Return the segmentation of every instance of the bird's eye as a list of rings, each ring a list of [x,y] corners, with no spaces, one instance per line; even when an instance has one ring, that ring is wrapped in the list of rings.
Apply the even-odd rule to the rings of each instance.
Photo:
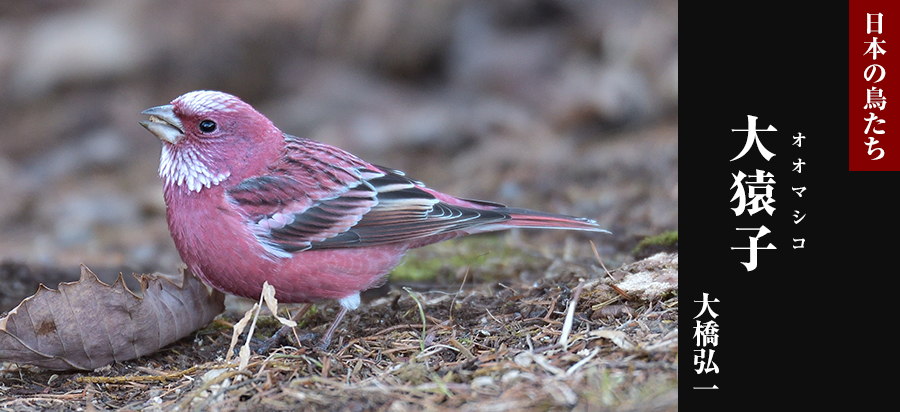
[[[215,131],[217,127],[216,123],[214,121],[207,119],[208,120],[204,120],[199,123],[199,130],[203,133],[209,133]]]

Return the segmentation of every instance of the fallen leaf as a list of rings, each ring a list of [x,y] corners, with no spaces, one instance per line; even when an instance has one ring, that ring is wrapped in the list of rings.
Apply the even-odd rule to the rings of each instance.
[[[139,297],[126,288],[121,274],[113,285],[104,284],[86,267],[82,265],[80,281],[60,283],[57,291],[40,285],[37,292],[24,300],[5,317],[0,319],[0,361],[29,364],[53,370],[92,370],[114,362],[127,360],[153,353],[203,327],[224,310],[224,294],[212,291],[189,271],[181,267],[178,275],[153,274],[140,276],[143,297]]]
[[[596,330],[590,332],[589,335],[593,337],[609,339],[611,341],[617,346],[621,348],[621,349],[630,350],[634,348],[634,344],[630,342],[626,334],[620,331],[610,330]]]
[[[263,286],[262,296],[265,303],[270,311],[277,320],[282,324],[289,327],[296,327],[297,323],[292,320],[283,317],[278,314],[278,301],[275,295],[276,293],[275,288],[266,281]]]
[[[255,303],[253,307],[246,311],[242,319],[233,326],[233,330],[231,342],[226,355],[225,364],[229,363],[234,352],[233,351],[238,341],[246,326],[250,321],[253,316],[253,314],[259,310],[259,304]]]

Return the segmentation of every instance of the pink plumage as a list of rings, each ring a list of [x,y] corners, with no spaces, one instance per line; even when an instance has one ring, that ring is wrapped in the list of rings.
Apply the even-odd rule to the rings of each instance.
[[[140,123],[163,141],[159,173],[163,180],[168,226],[181,257],[194,273],[216,289],[239,296],[258,299],[264,280],[275,286],[278,300],[297,304],[336,298],[342,308],[323,340],[325,346],[346,311],[359,307],[359,292],[381,285],[407,250],[464,235],[519,227],[568,229],[606,232],[592,220],[507,207],[493,202],[461,199],[433,190],[393,169],[374,165],[331,145],[285,134],[251,106],[232,95],[213,91],[196,91],[182,95],[166,105],[144,110],[151,119]]]

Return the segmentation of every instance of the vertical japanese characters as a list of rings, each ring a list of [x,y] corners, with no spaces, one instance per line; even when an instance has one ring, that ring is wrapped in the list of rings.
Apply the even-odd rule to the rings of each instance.
[[[747,129],[731,129],[732,132],[746,132],[743,148],[730,162],[743,158],[755,148],[755,152],[748,156],[757,160],[756,151],[763,158],[755,161],[760,165],[749,175],[742,170],[732,172],[733,183],[730,188],[734,193],[730,201],[735,205],[732,209],[738,221],[736,231],[750,231],[746,246],[731,247],[732,250],[747,250],[749,255],[748,260],[739,262],[750,273],[760,265],[760,251],[777,249],[774,243],[779,241],[771,237],[764,241],[763,237],[773,232],[765,225],[750,228],[745,222],[751,216],[761,212],[762,218],[772,222],[772,227],[791,232],[792,248],[783,248],[784,252],[805,248],[805,241],[799,225],[807,216],[802,206],[804,193],[807,189],[801,179],[803,168],[806,164],[802,159],[801,152],[806,136],[799,132],[792,136],[777,129],[774,125],[762,127],[757,124],[767,124],[754,115],[747,115]],[[702,300],[694,301],[703,304],[700,313],[695,317],[694,336],[695,340],[694,365],[696,374],[719,374],[719,367],[713,360],[718,344],[719,325],[716,321],[718,315],[712,308],[711,303],[718,303],[719,299],[710,299],[709,293],[703,293]],[[784,181],[784,173],[778,180],[787,185],[797,197],[791,204],[793,210],[791,223],[779,224],[774,219],[787,217],[784,211],[776,217],[775,195],[776,175],[767,169],[789,174],[788,182]],[[779,142],[790,142],[790,172],[786,164],[782,167],[771,161],[776,155],[763,144],[768,142],[771,147],[780,147]],[[695,389],[719,389],[715,384],[711,387],[695,387]],[[704,322],[700,318],[706,313],[712,319]]]
[[[738,203],[732,209],[737,217],[744,215],[753,215],[762,211],[773,217],[776,210],[774,192],[775,178],[774,174],[758,167],[753,174],[749,175],[738,169],[737,173],[732,173],[733,181],[731,188],[735,192],[730,201]],[[772,243],[768,241],[766,246],[761,246],[761,239],[773,232],[763,224],[758,227],[736,227],[737,231],[749,231],[748,246],[731,247],[732,250],[747,250],[749,254],[748,262],[740,262],[748,272],[755,270],[759,263],[758,255],[760,250],[773,250],[778,248]],[[772,124],[764,129],[757,129],[757,116],[747,115],[748,129],[732,129],[732,132],[746,132],[746,141],[740,153],[731,160],[732,162],[743,157],[755,146],[765,161],[769,161],[776,155],[764,146],[759,134],[761,132],[778,132]],[[806,164],[799,155],[792,163],[792,172],[802,175],[802,167]],[[793,212],[793,222],[796,226],[805,218],[806,214],[795,208]],[[802,147],[802,142],[807,137],[798,132],[793,138],[792,146],[797,146],[798,150]],[[793,238],[793,249],[804,249],[805,238]],[[791,184],[791,189],[798,197],[802,198],[802,194],[807,188],[803,186],[795,187]]]
[[[886,41],[883,36],[883,13],[873,14],[867,13],[867,22],[866,26],[867,34],[873,34],[872,40],[865,43],[869,45],[864,55],[871,55],[873,63],[865,68],[863,75],[864,79],[872,85],[870,89],[866,89],[866,102],[863,108],[864,112],[869,114],[862,119],[866,122],[865,129],[867,152],[873,161],[881,159],[886,155],[883,148],[877,146],[880,142],[875,138],[885,134],[885,130],[881,129],[879,125],[884,125],[887,121],[876,115],[875,108],[882,116],[886,106],[884,90],[874,85],[884,80],[886,75],[886,68],[876,63],[879,54],[887,54],[882,46]]]
[[[700,312],[694,318],[695,322],[694,331],[695,347],[693,359],[694,371],[699,374],[719,373],[719,366],[714,362],[714,357],[719,341],[719,325],[715,320],[719,315],[711,308],[711,303],[719,303],[718,299],[709,300],[709,293],[702,293],[702,300],[693,302],[702,304]],[[715,384],[711,387],[695,388],[696,389],[719,389]],[[710,320],[703,322],[700,318],[704,319],[709,318]]]
[[[793,212],[793,217],[792,221],[795,226],[805,219],[806,213],[796,208]],[[797,136],[791,136],[794,140],[791,146],[797,146],[797,150],[802,149],[802,142],[806,137],[801,134],[803,133],[798,133]],[[794,238],[792,235],[793,249],[803,249],[805,244],[805,237]],[[806,186],[800,185],[794,188],[792,184],[791,189],[798,197],[798,202],[801,202],[803,192],[806,192]],[[791,170],[801,175],[801,166],[805,164],[798,156],[798,161],[793,163],[795,167]],[[799,229],[795,229],[794,233],[798,233]],[[795,179],[799,181],[799,176]]]
[[[736,174],[732,173],[734,184],[730,187],[736,191],[731,201],[737,201],[737,206],[732,209],[737,217],[746,214],[753,215],[763,210],[770,216],[774,215],[776,208],[772,205],[775,201],[773,194],[775,181],[773,174],[757,168],[754,175],[747,176],[742,170]],[[754,145],[767,162],[776,155],[764,147],[757,132],[774,132],[778,130],[771,125],[762,131],[757,129],[757,116],[748,115],[748,129],[732,129],[732,132],[747,131],[747,138],[742,150],[735,158],[731,159],[732,162],[745,156]],[[758,261],[757,257],[761,238],[772,232],[765,226],[755,227],[735,228],[739,231],[749,231],[754,234],[749,235],[749,247],[731,247],[732,250],[741,249],[749,250],[749,262],[741,262],[749,272],[756,269]],[[772,243],[768,243],[762,250],[777,249]],[[747,177],[751,180],[745,181]]]

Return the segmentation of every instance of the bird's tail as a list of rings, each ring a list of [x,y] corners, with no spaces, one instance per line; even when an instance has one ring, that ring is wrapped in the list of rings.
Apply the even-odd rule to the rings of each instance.
[[[502,223],[503,228],[510,228],[517,227],[526,228],[559,229],[577,230],[610,233],[610,232],[600,227],[595,221],[590,219],[572,216],[540,212],[528,209],[503,207],[491,210],[507,215],[510,219]]]

